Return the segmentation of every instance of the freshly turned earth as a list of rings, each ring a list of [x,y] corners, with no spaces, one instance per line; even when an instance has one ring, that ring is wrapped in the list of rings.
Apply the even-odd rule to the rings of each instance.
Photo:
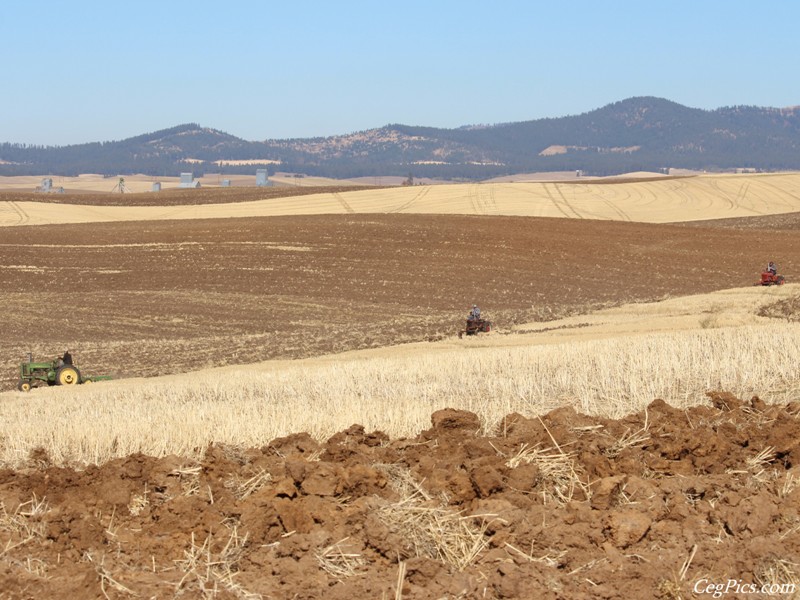
[[[686,598],[701,577],[713,581],[773,582],[800,559],[800,403],[769,407],[757,398],[745,402],[725,393],[709,393],[709,404],[680,411],[657,399],[645,411],[618,421],[582,416],[565,407],[533,420],[510,414],[493,437],[475,435],[480,425],[474,414],[447,409],[432,414],[432,428],[411,439],[393,440],[355,425],[320,445],[304,433],[276,440],[261,448],[209,447],[198,465],[176,457],[157,459],[136,455],[80,470],[50,466],[44,452],[32,452],[28,469],[0,471],[0,598],[295,598],[302,599],[405,598]],[[471,528],[476,555],[459,567],[448,553],[458,538],[439,546],[419,533],[414,520],[433,513]]]

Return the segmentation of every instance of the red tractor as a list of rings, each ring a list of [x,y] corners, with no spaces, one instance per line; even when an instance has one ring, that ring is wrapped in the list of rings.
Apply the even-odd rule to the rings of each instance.
[[[753,285],[760,286],[784,285],[785,279],[783,275],[779,275],[770,271],[766,270],[761,273],[761,280]]]
[[[484,319],[467,319],[465,330],[459,332],[459,339],[465,334],[468,335],[475,335],[480,332],[487,332],[491,331],[492,322]]]

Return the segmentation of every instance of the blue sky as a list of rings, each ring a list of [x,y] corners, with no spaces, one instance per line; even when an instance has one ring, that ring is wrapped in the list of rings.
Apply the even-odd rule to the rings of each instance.
[[[271,1],[139,0],[135,2],[6,0],[0,13],[0,48],[3,76],[0,91],[0,141],[50,145],[117,140],[193,121],[250,140],[343,134],[393,123],[441,127],[517,121],[582,113],[631,96],[660,96],[692,107],[709,109],[738,104],[781,107],[800,104],[800,79],[798,75],[800,3],[790,0],[757,3],[737,0],[524,2],[425,1]]]

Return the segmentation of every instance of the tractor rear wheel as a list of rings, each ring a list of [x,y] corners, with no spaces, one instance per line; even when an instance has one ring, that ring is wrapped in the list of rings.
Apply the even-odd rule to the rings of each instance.
[[[80,383],[80,375],[77,369],[73,366],[66,365],[58,369],[55,376],[55,381],[57,385],[75,385]]]
[[[17,387],[19,391],[27,392],[31,390],[32,386],[30,382],[31,381],[24,380],[20,380]]]

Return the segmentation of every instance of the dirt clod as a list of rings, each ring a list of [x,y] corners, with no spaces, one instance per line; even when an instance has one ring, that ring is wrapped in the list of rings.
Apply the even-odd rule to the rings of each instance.
[[[696,580],[798,582],[800,571],[800,472],[795,440],[800,439],[796,407],[741,400],[721,391],[708,394],[711,404],[678,411],[659,399],[644,412],[614,422],[561,409],[538,418],[508,415],[496,435],[485,437],[474,414],[450,409],[432,415],[432,428],[413,439],[394,440],[354,425],[321,444],[305,434],[284,437],[256,450],[211,445],[198,465],[173,457],[156,459],[137,454],[84,470],[55,466],[35,452],[25,470],[0,472],[0,587],[7,598],[54,597],[99,598],[192,596],[214,588],[217,598],[282,597],[348,599],[362,597],[446,598],[574,598],[689,597]],[[648,437],[620,450],[611,442],[623,432],[638,429],[648,419]]]

